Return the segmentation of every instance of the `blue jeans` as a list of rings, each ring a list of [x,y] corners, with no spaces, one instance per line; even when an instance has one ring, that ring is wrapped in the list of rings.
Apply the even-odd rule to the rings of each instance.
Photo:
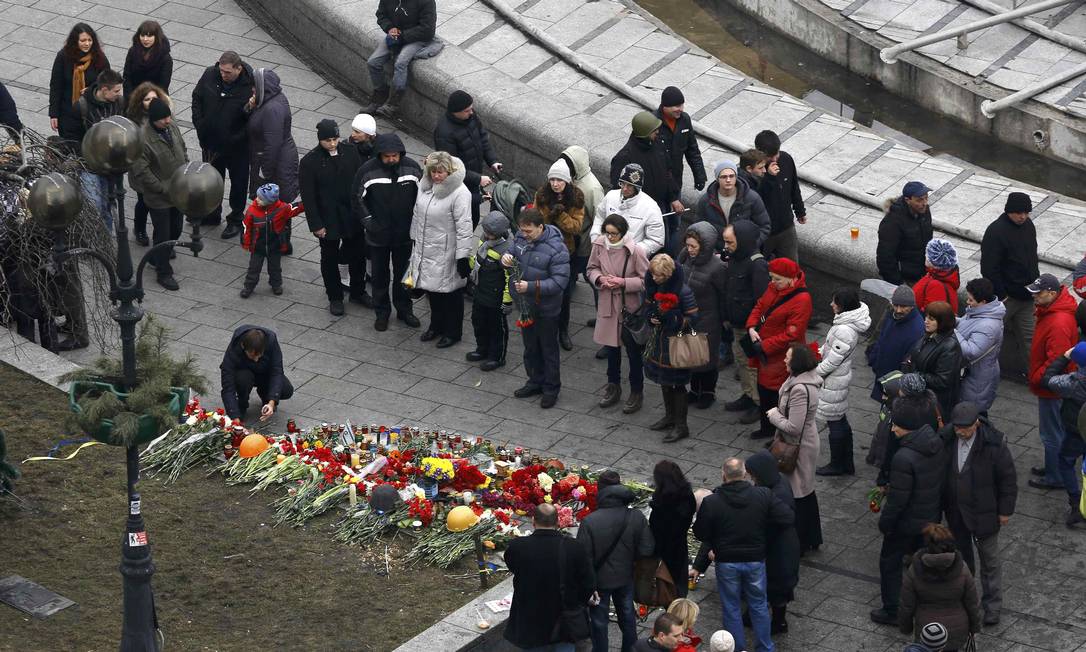
[[[82,190],[90,202],[94,205],[102,219],[108,232],[113,232],[113,219],[109,202],[109,182],[107,177],[83,170],[80,175]]]
[[[721,603],[723,608],[723,628],[733,635],[736,650],[747,650],[741,614],[741,600],[746,599],[756,641],[754,652],[775,652],[775,647],[771,639],[771,621],[766,594],[765,562],[717,562],[716,567],[716,580]]]
[[[1039,426],[1039,433],[1044,449],[1044,461],[1045,471],[1044,482],[1055,485],[1063,485],[1070,494],[1078,494],[1077,478],[1075,472],[1075,459],[1060,454],[1061,447],[1066,436],[1060,413],[1061,399],[1038,398]]]
[[[637,641],[636,620],[636,615],[633,601],[634,589],[632,585],[608,590],[598,589],[600,597],[600,603],[590,609],[592,652],[608,652],[608,643],[609,603],[613,600],[620,630],[622,634],[622,652],[629,652]]]
[[[379,44],[367,61],[374,90],[387,87],[384,70],[386,64],[394,55],[392,86],[394,90],[401,91],[407,87],[409,65],[419,51],[429,45],[429,41],[414,42],[401,46],[395,56],[390,50],[383,37]]]

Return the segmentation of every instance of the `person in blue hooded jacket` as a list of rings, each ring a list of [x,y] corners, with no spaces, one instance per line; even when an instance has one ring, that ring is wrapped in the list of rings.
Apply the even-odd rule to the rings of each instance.
[[[872,369],[876,379],[900,368],[911,348],[924,334],[924,322],[922,314],[916,309],[915,295],[908,285],[902,284],[894,292],[891,299],[891,318],[884,319],[877,339],[867,352],[868,364]],[[871,392],[871,399],[881,403],[884,391],[877,380]]]
[[[511,269],[509,289],[519,313],[517,323],[521,330],[524,342],[524,364],[528,377],[527,383],[513,393],[516,398],[525,398],[542,394],[541,407],[545,409],[555,406],[561,385],[558,331],[563,292],[570,279],[570,257],[561,232],[556,226],[544,224],[543,215],[537,209],[524,209],[517,218],[518,230],[510,250],[500,258],[503,265]]]

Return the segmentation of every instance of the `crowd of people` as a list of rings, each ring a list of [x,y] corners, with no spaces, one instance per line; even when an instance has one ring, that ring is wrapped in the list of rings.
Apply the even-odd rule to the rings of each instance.
[[[376,93],[373,107],[355,117],[346,139],[333,119],[318,122],[313,147],[301,157],[291,134],[291,107],[274,70],[249,67],[236,52],[225,51],[192,88],[192,117],[202,157],[231,181],[225,218],[220,207],[202,219],[251,255],[240,298],[256,293],[265,263],[273,294],[285,292],[281,258],[291,255],[292,218],[303,214],[319,245],[321,275],[331,315],[344,315],[344,299],[374,310],[374,330],[387,330],[392,313],[409,328],[423,328],[412,304],[425,294],[430,318],[419,339],[444,349],[461,342],[467,296],[476,346],[464,356],[487,372],[506,365],[510,314],[523,337],[526,381],[513,395],[554,407],[562,390],[560,349],[571,350],[570,303],[579,277],[595,296],[592,337],[607,368],[599,407],[631,414],[644,408],[645,377],[660,387],[664,414],[650,426],[668,444],[689,437],[688,411],[714,406],[720,370],[734,365],[740,391],[724,403],[767,449],[744,459],[726,459],[717,489],[694,491],[677,465],[665,459],[654,468],[655,493],[649,518],[630,508],[633,496],[613,470],[599,477],[598,509],[583,521],[575,541],[559,533],[553,506],[536,508],[533,535],[514,541],[505,557],[516,587],[506,638],[525,649],[572,650],[569,619],[581,612],[594,650],[607,650],[609,607],[618,615],[623,650],[691,649],[697,606],[685,599],[688,584],[713,565],[724,616],[710,650],[746,650],[748,621],[756,652],[774,651],[772,634],[788,631],[787,610],[800,576],[799,559],[822,545],[817,477],[855,474],[855,451],[848,410],[856,354],[862,350],[877,379],[870,394],[881,414],[868,460],[879,467],[881,604],[869,617],[915,635],[923,649],[963,650],[974,633],[1001,620],[999,530],[1015,512],[1016,468],[991,410],[1001,379],[1022,380],[1037,398],[1043,463],[1030,469],[1030,487],[1067,493],[1067,527],[1083,522],[1076,462],[1086,448],[1078,428],[1086,387],[1086,303],[1086,260],[1074,271],[1071,287],[1039,269],[1030,196],[1014,191],[983,237],[980,275],[961,286],[956,248],[933,232],[928,186],[912,180],[889,202],[879,229],[876,268],[895,287],[885,314],[875,314],[853,286],[832,291],[832,325],[822,343],[807,340],[813,307],[795,225],[807,223],[795,164],[773,131],[762,131],[739,159],[715,162],[709,179],[680,88],[664,88],[658,110],[634,115],[629,140],[612,158],[607,191],[592,172],[587,151],[575,143],[560,153],[528,205],[508,212],[480,210],[503,167],[469,93],[453,91],[433,135],[435,150],[417,163],[395,133],[379,133],[372,114],[395,115],[402,103],[410,59],[435,54],[433,0],[381,1],[377,21],[388,36],[368,62]],[[97,121],[124,114],[142,128],[143,149],[128,178],[138,197],[134,220],[135,240],[146,247],[179,237],[182,218],[167,193],[169,176],[188,156],[169,96],[172,68],[169,42],[158,22],[146,21],[136,30],[122,72],[111,69],[93,28],[75,25],[52,67],[49,112],[54,130],[74,147]],[[222,364],[223,403],[230,417],[244,418],[254,388],[267,420],[292,393],[274,331],[243,325],[234,333]],[[674,581],[678,599],[655,623],[650,640],[637,642],[633,594],[635,560],[657,556]],[[105,180],[87,171],[82,186],[112,229]],[[178,290],[168,247],[150,262],[163,289]],[[682,204],[684,163],[700,196],[692,208]],[[821,423],[826,424],[830,461],[819,467]],[[686,547],[691,526],[701,549]],[[976,546],[982,590],[975,590]]]

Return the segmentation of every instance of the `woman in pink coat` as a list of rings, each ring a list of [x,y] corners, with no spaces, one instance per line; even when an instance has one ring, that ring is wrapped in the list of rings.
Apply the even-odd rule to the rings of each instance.
[[[596,322],[593,337],[595,342],[605,347],[607,354],[607,383],[604,396],[599,403],[600,407],[611,407],[619,401],[622,393],[620,383],[622,348],[625,348],[630,367],[629,374],[630,392],[622,413],[629,414],[641,409],[643,401],[642,349],[622,326],[622,307],[631,312],[640,308],[645,275],[650,265],[643,249],[627,240],[628,223],[621,215],[613,214],[604,219],[601,229],[603,233],[594,240],[587,266],[587,279],[599,292]]]

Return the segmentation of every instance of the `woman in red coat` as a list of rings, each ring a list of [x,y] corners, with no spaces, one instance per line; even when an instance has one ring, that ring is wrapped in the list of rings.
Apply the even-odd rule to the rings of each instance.
[[[784,359],[789,346],[794,342],[806,343],[806,331],[812,311],[812,302],[805,284],[805,276],[798,264],[788,258],[776,258],[769,263],[770,284],[757,302],[746,323],[748,335],[754,346],[760,347],[761,354],[750,356],[750,365],[758,369],[757,381],[761,414],[761,428],[750,435],[753,440],[773,437],[774,428],[766,416],[766,411],[776,406],[779,398],[778,391],[789,375]]]

